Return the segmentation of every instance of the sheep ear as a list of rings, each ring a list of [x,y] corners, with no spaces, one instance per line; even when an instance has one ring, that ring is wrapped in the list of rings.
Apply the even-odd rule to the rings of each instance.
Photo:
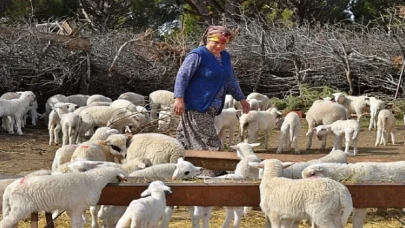
[[[146,164],[144,163],[140,163],[136,166],[139,166],[137,167],[143,169],[146,168]]]
[[[151,193],[150,189],[146,189],[145,191],[141,193],[141,197],[146,197],[151,195]]]
[[[238,146],[236,145],[232,145],[234,146],[230,146],[230,148],[237,151],[238,150]]]
[[[294,162],[282,162],[282,165],[283,169],[284,169],[296,163]]]
[[[177,163],[185,161],[184,160],[184,158],[183,157],[179,157],[177,160]]]
[[[195,167],[195,169],[194,167],[195,171],[203,171],[205,169],[202,167]]]
[[[253,161],[255,162],[248,162],[248,165],[252,167],[260,169],[260,168],[263,169],[264,169],[264,163],[260,162]]]
[[[109,145],[110,144],[110,140],[98,140],[98,144],[103,145]]]
[[[260,143],[251,143],[253,144],[249,144],[252,148],[260,146]]]

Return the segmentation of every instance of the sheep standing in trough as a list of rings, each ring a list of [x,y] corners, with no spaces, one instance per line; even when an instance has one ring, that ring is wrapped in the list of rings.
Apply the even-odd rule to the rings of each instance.
[[[153,120],[157,118],[157,113],[158,109],[163,109],[172,107],[174,103],[174,93],[170,91],[164,90],[158,90],[149,94],[149,99],[151,110],[151,119]]]
[[[320,125],[314,128],[315,135],[319,138],[322,136],[329,134],[333,134],[335,136],[334,145],[332,151],[336,150],[340,150],[341,148],[342,135],[346,136],[345,137],[345,152],[348,153],[349,151],[350,142],[353,141],[353,155],[357,155],[358,138],[360,130],[360,123],[356,120],[338,120],[330,124],[324,125]]]
[[[131,159],[136,157],[140,157],[149,158],[153,164],[166,163],[176,163],[179,157],[184,157],[185,150],[182,144],[176,139],[167,135],[158,133],[142,133],[132,136],[127,151],[127,159]]]
[[[162,181],[154,181],[149,184],[148,189],[141,193],[141,198],[137,200],[133,200],[129,205],[123,216],[120,219],[117,224],[116,228],[137,227],[142,228],[153,227],[157,227],[158,222],[163,216],[165,211],[166,205],[166,199],[165,194],[170,194],[172,193],[169,187],[165,185]]]
[[[384,101],[378,99],[374,97],[369,97],[370,101],[370,117],[369,130],[370,132],[372,128],[377,128],[377,120],[378,114],[381,110],[385,109],[385,105]]]
[[[301,130],[301,126],[300,119],[297,113],[295,112],[289,112],[285,117],[280,129],[280,134],[279,145],[277,150],[276,153],[280,153],[283,151],[288,151],[291,147],[292,142],[294,145],[295,153],[298,154],[300,153],[299,148],[299,137]]]
[[[288,223],[290,228],[292,223],[297,228],[296,222],[309,219],[322,228],[342,228],[345,226],[353,208],[352,198],[347,188],[342,184],[334,180],[327,178],[319,178],[294,180],[282,177],[284,168],[293,163],[283,163],[276,159],[268,159],[258,163],[251,163],[253,166],[264,169],[264,174],[260,184],[260,207],[266,216],[270,221],[272,227],[282,227]]]
[[[375,146],[384,145],[385,147],[388,141],[388,134],[390,134],[391,138],[392,144],[395,145],[395,130],[396,132],[395,126],[396,124],[395,117],[391,111],[387,109],[384,109],[379,112],[378,116],[377,127],[377,133],[375,145]]]
[[[26,92],[22,92],[20,97],[16,99],[9,100],[5,99],[0,99],[0,117],[4,117],[9,116],[13,118],[14,118],[16,125],[17,130],[17,134],[22,135],[23,135],[23,133],[21,129],[22,120],[27,108],[36,100],[36,98],[35,94],[31,91],[24,91]],[[14,134],[14,128],[13,124],[9,123],[9,126],[7,126],[8,132],[10,134]],[[3,118],[3,122],[4,120],[6,118]]]
[[[221,146],[222,150],[224,148],[224,144],[226,137],[226,131],[228,130],[229,134],[228,135],[228,151],[230,150],[230,146],[233,145],[233,138],[235,130],[236,129],[238,129],[239,121],[239,116],[242,113],[234,108],[226,108],[228,109],[223,109],[220,115],[214,117],[214,125],[218,136],[219,136],[221,142]]]
[[[370,101],[369,97],[365,96],[350,96],[339,92],[340,93],[334,93],[334,99],[337,103],[342,104],[345,108],[347,112],[347,116],[349,119],[352,113],[353,115],[353,113],[357,115],[357,120],[359,123],[361,118],[363,114],[369,111],[370,107]]]
[[[46,211],[65,210],[69,215],[71,219],[71,227],[83,227],[83,222],[82,215],[89,206],[97,204],[102,190],[108,183],[112,182],[118,177],[125,178],[124,172],[121,169],[113,167],[100,167],[84,172],[75,172],[58,175],[53,175],[29,177],[25,177],[17,180],[10,184],[5,190],[3,198],[3,219],[0,224],[0,227],[5,228],[11,227],[16,225],[18,221],[27,217],[33,212],[42,211]]]
[[[145,96],[132,92],[124,92],[126,93],[123,93],[116,99],[121,100],[119,99],[126,100],[127,100],[134,104],[134,105],[138,106],[145,106]]]
[[[241,141],[244,141],[250,143],[257,142],[258,134],[264,131],[265,133],[265,142],[264,144],[266,151],[268,147],[268,139],[273,129],[276,125],[277,117],[283,114],[276,109],[278,108],[271,108],[265,111],[251,111],[248,113],[242,115],[239,120],[240,134]],[[246,129],[248,136],[244,137]]]
[[[338,120],[347,120],[347,114],[346,109],[342,105],[335,102],[327,101],[323,101],[312,105],[307,112],[306,117],[308,124],[308,130],[306,134],[308,136],[308,140],[306,148],[308,150],[311,148],[312,144],[313,128],[319,125],[323,125],[330,124]],[[326,134],[322,139],[321,149],[325,149],[326,145]]]
[[[310,165],[303,170],[302,175],[303,178],[320,177],[327,177],[339,181],[346,181],[359,183],[366,181],[385,181],[389,182],[394,181],[403,181],[405,177],[405,161],[397,161],[395,162],[361,162],[344,164],[332,163],[322,163]],[[366,208],[354,208],[353,215],[353,228],[362,228],[365,217],[367,213]]]

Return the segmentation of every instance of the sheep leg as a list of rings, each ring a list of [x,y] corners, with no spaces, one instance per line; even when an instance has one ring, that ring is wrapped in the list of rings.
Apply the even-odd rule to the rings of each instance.
[[[375,119],[375,115],[374,110],[370,110],[370,121],[368,130],[371,131],[371,130],[374,126]]]
[[[164,215],[160,223],[159,228],[167,228],[169,227],[169,223],[171,218],[174,211],[174,207],[172,206],[167,206],[165,209]]]
[[[84,209],[83,211],[77,210],[79,211],[67,211],[68,214],[71,219],[71,227],[74,228],[83,228],[84,226],[84,222],[82,216],[83,212],[84,214]]]
[[[232,219],[234,219],[234,214],[235,208],[233,207],[225,207],[226,215],[225,219],[221,227],[222,228],[229,228],[229,224],[230,225]]]
[[[271,226],[271,228],[282,228],[282,222],[280,217],[278,213],[272,212],[270,212],[269,218]]]
[[[347,133],[345,135],[345,151],[343,151],[347,153],[349,152],[349,148],[352,135],[353,134]]]
[[[305,134],[308,136],[307,147],[306,145],[306,150],[309,150],[311,148],[312,144],[312,140],[313,132],[312,128],[309,128],[308,132]]]
[[[321,149],[325,149],[326,147],[326,143],[327,135],[323,135],[322,138],[322,140]]]
[[[354,208],[353,211],[352,220],[353,218],[353,228],[363,228],[363,223],[367,213],[366,208]]]
[[[199,218],[197,212],[197,206],[190,206],[192,207],[187,207],[187,209],[191,218],[192,224],[192,228],[200,228],[199,222]]]
[[[230,151],[230,146],[233,145],[233,137],[235,130],[234,132],[234,127],[233,125],[229,128],[229,132],[228,137],[229,138],[228,151]],[[225,138],[224,139],[225,141]]]
[[[375,144],[376,148],[377,147],[379,146],[381,142],[380,143],[381,139],[381,129],[378,128],[377,130],[377,134]]]
[[[97,215],[99,208],[99,206],[90,206],[89,213],[90,211],[91,219],[91,227],[94,228],[98,228],[98,219]]]
[[[243,207],[239,207],[234,209],[234,217],[235,215],[234,219],[233,228],[239,228],[240,226],[241,220],[244,212],[243,211]]]
[[[392,144],[395,145],[396,144],[395,139],[395,135],[394,131],[391,130],[390,132]]]
[[[225,135],[225,129],[223,128],[218,134],[219,138],[221,142],[221,149],[225,148],[224,147],[224,143],[225,139],[226,136]],[[228,146],[228,150],[229,152],[229,148]],[[230,143],[229,145],[231,145]]]
[[[381,142],[383,146],[386,146],[388,140],[387,131],[385,130],[383,130],[382,134],[382,138]]]
[[[271,228],[271,225],[270,220],[268,216],[265,216],[265,220],[266,220],[265,224],[265,228]]]
[[[203,224],[203,228],[209,228],[209,220],[211,216],[212,207],[199,207],[198,211],[199,210],[202,210],[202,213],[198,213],[202,216],[200,216],[202,219]]]
[[[299,145],[298,138],[295,136],[293,136],[294,147],[295,151],[296,154],[300,154]]]
[[[285,145],[285,140],[287,140],[286,137],[286,133],[284,131],[280,131],[279,144],[278,149],[276,151],[277,154],[281,153],[283,151],[284,143]]]
[[[16,122],[17,130],[17,134],[19,135],[23,135],[23,133],[21,129],[21,126],[22,122],[21,118],[18,118],[14,117]]]
[[[3,216],[3,220],[1,220],[0,225],[0,227],[5,228],[15,228],[19,227],[17,225],[19,221],[27,217],[29,217],[29,213],[20,214],[19,212],[15,213],[14,214],[12,210],[7,216]]]
[[[67,145],[69,136],[69,133],[66,125],[62,127],[62,146],[63,146]]]
[[[268,139],[269,131],[266,131],[265,134],[265,143],[264,141],[265,145],[265,149],[267,152],[268,146]],[[256,142],[256,141],[257,140],[253,141]]]

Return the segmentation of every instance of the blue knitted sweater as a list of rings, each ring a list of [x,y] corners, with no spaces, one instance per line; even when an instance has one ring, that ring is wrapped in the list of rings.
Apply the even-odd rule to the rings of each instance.
[[[201,63],[199,68],[191,79],[187,88],[184,95],[185,105],[187,110],[193,110],[201,112],[205,112],[211,104],[215,97],[221,89],[221,88],[226,87],[226,83],[228,82],[233,71],[231,63],[230,55],[225,51],[221,52],[221,65],[212,53],[204,46],[191,50],[191,53],[195,53],[201,56]],[[222,99],[224,100],[225,92]],[[219,109],[222,110],[222,107]]]

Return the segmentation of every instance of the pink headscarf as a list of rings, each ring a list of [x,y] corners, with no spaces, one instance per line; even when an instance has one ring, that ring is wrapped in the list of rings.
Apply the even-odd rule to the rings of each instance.
[[[207,37],[209,37],[209,35],[218,34],[222,34],[216,39],[219,39],[219,41],[225,39],[229,39],[224,41],[228,42],[230,38],[231,33],[226,27],[222,26],[216,26],[212,25],[208,27],[204,33],[202,38],[200,42],[200,46],[206,45],[207,41]]]

